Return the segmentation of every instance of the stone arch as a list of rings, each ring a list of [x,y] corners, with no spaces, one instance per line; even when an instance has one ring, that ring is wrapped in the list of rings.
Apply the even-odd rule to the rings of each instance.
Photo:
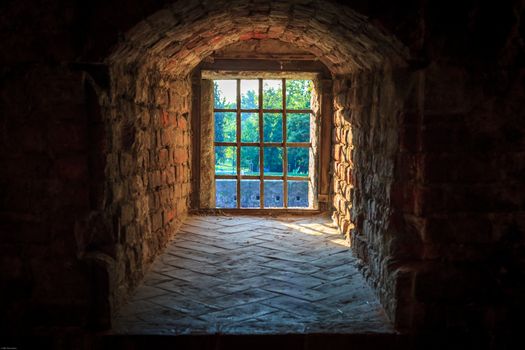
[[[398,304],[394,297],[400,288],[388,267],[396,248],[391,242],[402,228],[394,225],[391,195],[391,186],[396,180],[399,122],[412,80],[394,78],[405,68],[407,52],[399,41],[370,24],[365,17],[348,8],[331,1],[314,0],[268,1],[249,2],[240,0],[199,1],[181,0],[153,14],[132,28],[107,58],[111,81],[109,95],[104,107],[107,135],[107,213],[111,214],[118,239],[115,251],[114,285],[110,297],[117,306],[142,277],[146,268],[176,230],[188,210],[191,187],[191,131],[190,124],[192,96],[191,72],[201,61],[215,50],[242,40],[259,39],[275,39],[292,44],[313,54],[328,67],[334,80],[334,198],[335,219],[345,234],[353,230],[352,240],[357,255],[364,259],[390,316],[396,319]]]
[[[114,49],[108,60],[109,64],[154,64],[158,70],[175,77],[185,76],[205,57],[217,49],[240,40],[259,39],[277,39],[294,45],[312,53],[329,68],[334,75],[342,75],[366,69],[378,68],[387,61],[399,63],[408,55],[402,44],[393,37],[384,33],[369,23],[365,17],[347,7],[325,0],[303,0],[277,3],[270,1],[251,3],[242,0],[226,1],[203,1],[181,0],[157,12],[140,22],[125,35],[125,40]]]

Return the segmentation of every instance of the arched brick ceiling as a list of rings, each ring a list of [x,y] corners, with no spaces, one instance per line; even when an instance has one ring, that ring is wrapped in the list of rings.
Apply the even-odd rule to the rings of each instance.
[[[358,70],[375,68],[387,60],[400,61],[407,54],[401,44],[395,39],[381,32],[370,24],[365,17],[348,8],[325,0],[256,1],[238,0],[181,0],[143,20],[128,32],[125,39],[113,52],[109,59],[109,63],[128,64],[153,63],[161,72],[176,76],[185,76],[205,57],[222,47],[242,40],[259,39],[276,39],[292,44],[313,54],[335,74],[345,74]]]

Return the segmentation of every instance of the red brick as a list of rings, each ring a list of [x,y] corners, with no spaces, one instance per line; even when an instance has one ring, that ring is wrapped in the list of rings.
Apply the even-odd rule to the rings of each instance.
[[[164,220],[163,218],[164,225],[165,225],[171,222],[176,216],[177,218],[177,210],[175,209],[170,209],[172,210],[167,210],[163,212]]]
[[[255,39],[260,39],[258,40],[264,39],[268,39],[268,34],[266,33],[260,33],[256,32],[255,34],[254,32],[252,37]]]
[[[188,161],[188,153],[187,149],[177,148],[174,152],[174,159],[175,163],[183,163]]]
[[[252,33],[250,32],[251,33],[247,33],[239,35],[239,40],[244,41],[252,39]]]
[[[159,151],[159,165],[164,168],[169,162],[169,150],[164,148]]]
[[[161,114],[162,121],[162,125],[165,127],[169,125],[170,123],[170,116],[169,112],[165,111],[162,111]]]
[[[214,45],[222,41],[225,38],[221,35],[216,35],[218,36],[213,37],[209,42],[210,45]]]
[[[181,115],[181,116],[178,117],[178,128],[185,130],[188,128],[188,123],[185,117]]]

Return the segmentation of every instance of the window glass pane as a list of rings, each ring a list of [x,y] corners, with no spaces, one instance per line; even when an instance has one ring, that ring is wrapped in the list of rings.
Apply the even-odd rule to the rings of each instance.
[[[287,142],[310,142],[310,114],[301,114],[291,113],[287,115]]]
[[[241,196],[241,208],[260,208],[260,180],[241,180],[241,190],[240,188]]]
[[[236,109],[237,105],[237,92],[236,88],[237,80],[214,80],[214,108],[219,109]]]
[[[289,147],[287,149],[288,169],[288,176],[297,176],[308,177],[309,165],[309,148]]]
[[[236,131],[237,127],[236,122],[236,112],[215,112],[215,142],[236,142]]]
[[[311,94],[313,86],[313,82],[310,80],[286,80],[286,109],[310,109],[310,104]]]
[[[259,119],[257,113],[241,113],[241,142],[259,142]]]
[[[283,207],[284,200],[283,197],[283,180],[264,180],[264,208],[273,207]]]
[[[236,175],[236,146],[215,146],[215,173],[218,175]]]
[[[263,109],[283,109],[282,92],[282,80],[268,80],[264,79],[263,82]]]
[[[259,163],[260,165],[259,155],[260,157],[259,151],[260,147],[248,146],[242,146],[241,149],[241,175],[246,175],[259,176],[260,174]]]
[[[237,204],[236,203],[237,198],[236,197],[236,180],[232,179],[216,179],[216,208],[236,208]]]
[[[283,151],[282,147],[264,147],[264,176],[283,176],[283,161],[282,157],[283,155]]]
[[[305,207],[309,207],[308,192],[309,192],[308,187],[308,181],[288,181],[288,207],[299,207],[303,208]]]
[[[259,103],[259,80],[240,80],[241,100],[241,109],[258,109]]]
[[[281,113],[263,113],[263,124],[264,138],[264,142],[282,142],[283,136],[283,132],[282,128],[283,120]]]

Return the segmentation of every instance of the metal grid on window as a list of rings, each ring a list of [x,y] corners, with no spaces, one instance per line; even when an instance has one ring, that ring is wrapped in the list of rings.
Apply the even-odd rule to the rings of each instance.
[[[287,99],[292,97],[287,95],[287,78],[280,79],[282,90],[282,103],[279,107],[264,108],[263,104],[264,96],[263,82],[268,80],[258,78],[258,108],[242,108],[241,93],[241,79],[236,79],[235,108],[214,108],[214,122],[217,123],[218,113],[230,113],[231,118],[235,114],[235,135],[230,135],[229,139],[218,141],[216,136],[213,144],[217,154],[218,147],[229,147],[235,149],[234,174],[218,174],[216,167],[215,180],[235,180],[235,208],[243,209],[251,207],[242,205],[242,196],[241,185],[244,180],[259,180],[258,208],[281,208],[298,207],[289,204],[289,181],[303,184],[307,187],[312,178],[311,167],[306,176],[298,176],[290,175],[288,158],[291,153],[306,153],[308,160],[312,151],[311,134],[307,142],[298,142],[288,140],[287,122],[290,115],[308,115],[308,127],[310,131],[313,109],[299,109],[287,108]],[[259,147],[259,159],[258,174],[246,174],[241,171],[241,158],[243,151],[249,147]],[[258,141],[242,141],[243,130],[242,115],[249,113],[258,116]],[[282,205],[272,206],[265,205],[265,184],[277,180],[282,181]],[[281,115],[282,141],[266,140],[265,131],[265,119],[271,115]],[[276,149],[280,150],[282,155],[282,175],[271,174],[265,167],[264,158]],[[312,207],[311,203],[305,207]]]

